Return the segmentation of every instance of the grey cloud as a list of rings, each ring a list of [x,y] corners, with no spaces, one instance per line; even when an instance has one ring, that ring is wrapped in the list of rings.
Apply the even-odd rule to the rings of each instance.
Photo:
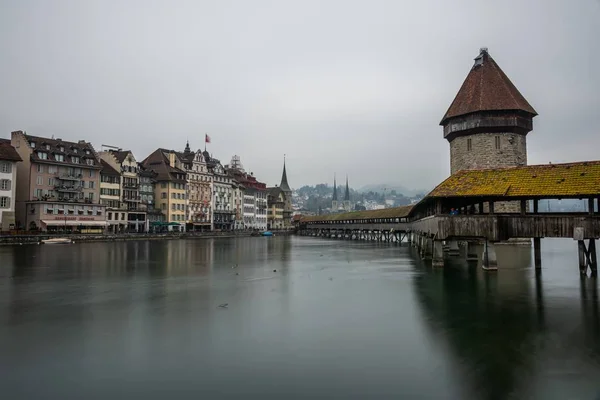
[[[353,187],[371,183],[400,183],[411,188],[431,187],[449,174],[448,149],[438,123],[464,80],[480,47],[485,46],[540,115],[534,120],[535,129],[529,136],[529,163],[599,158],[596,113],[600,109],[597,40],[600,35],[600,3],[593,0],[564,1],[546,0],[488,2],[474,1],[424,1],[420,2],[331,0],[325,1],[66,1],[25,1],[0,3],[0,131],[7,138],[11,130],[24,129],[33,134],[89,139],[98,147],[104,143],[132,149],[140,160],[157,147],[182,148],[188,138],[193,147],[203,147],[204,132],[211,134],[210,152],[225,161],[239,153],[245,166],[268,184],[279,183],[283,153],[287,153],[289,179],[292,186],[330,181],[334,171],[341,175],[348,173]]]

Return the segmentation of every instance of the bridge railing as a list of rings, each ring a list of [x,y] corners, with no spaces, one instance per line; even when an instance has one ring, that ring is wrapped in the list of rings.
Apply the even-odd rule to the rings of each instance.
[[[423,218],[415,221],[402,223],[374,223],[314,224],[306,225],[305,228],[310,229],[358,230],[401,231],[407,232],[412,231],[435,237],[442,240],[453,238],[485,238],[492,241],[500,241],[515,238],[549,237],[558,238],[573,238],[577,235],[586,238],[600,238],[600,216],[581,213],[559,213],[547,214],[481,214],[449,215],[436,215]]]

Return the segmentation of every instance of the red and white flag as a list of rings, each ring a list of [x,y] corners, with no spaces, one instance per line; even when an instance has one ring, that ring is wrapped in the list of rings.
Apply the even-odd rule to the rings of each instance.
[[[205,143],[211,143],[211,139],[209,135],[205,134]]]

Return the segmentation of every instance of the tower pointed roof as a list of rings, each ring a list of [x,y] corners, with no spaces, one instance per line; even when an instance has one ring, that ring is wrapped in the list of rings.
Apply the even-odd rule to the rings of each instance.
[[[487,48],[482,48],[479,55],[475,58],[475,62],[452,103],[439,125],[445,125],[448,119],[480,111],[524,111],[536,117],[537,113],[518,90],[489,54]]]
[[[288,183],[287,177],[285,159],[285,155],[284,157],[284,161],[282,177],[280,187],[283,191],[291,191],[291,189]]]
[[[345,190],[344,201],[350,201],[350,197],[348,181],[348,176],[346,176],[346,185]]]
[[[191,153],[191,150],[189,145],[189,141],[186,141],[186,145],[184,151],[184,153]]]
[[[334,173],[334,178],[333,195],[332,200],[335,201],[339,200],[338,199],[337,193],[336,178]]]

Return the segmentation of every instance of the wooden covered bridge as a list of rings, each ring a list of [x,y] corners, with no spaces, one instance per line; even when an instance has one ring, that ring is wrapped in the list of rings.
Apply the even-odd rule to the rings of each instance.
[[[449,177],[415,205],[371,211],[360,211],[302,218],[298,225],[298,234],[335,238],[386,241],[401,243],[405,240],[418,247],[423,258],[431,258],[434,266],[444,266],[444,245],[449,255],[458,254],[459,242],[467,244],[467,258],[481,259],[484,269],[497,269],[495,244],[513,239],[533,239],[536,269],[541,267],[541,238],[568,238],[578,241],[580,272],[585,275],[589,267],[593,275],[597,275],[597,263],[595,239],[600,238],[600,216],[599,212],[600,188],[600,161],[537,165],[492,169],[462,170]],[[585,212],[542,212],[539,207],[540,201],[549,199],[580,199],[585,201]],[[475,254],[475,243],[484,243],[482,254]]]

